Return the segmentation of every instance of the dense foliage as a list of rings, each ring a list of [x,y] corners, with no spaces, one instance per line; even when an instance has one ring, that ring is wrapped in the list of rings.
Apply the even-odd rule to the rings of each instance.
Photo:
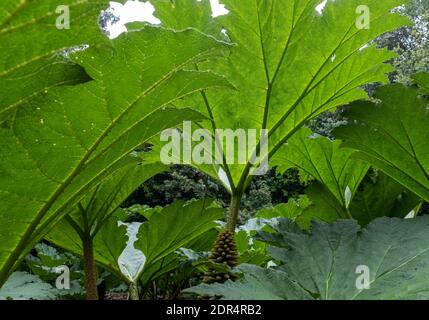
[[[121,22],[104,0],[63,0],[71,12],[70,28],[58,28],[58,0],[24,1],[4,0],[0,5],[0,299],[195,299],[427,299],[429,266],[429,222],[422,209],[429,200],[429,93],[428,0],[327,0],[321,9],[319,0],[222,0],[229,13],[213,18],[209,0],[153,0],[154,14],[160,25],[138,22],[127,25],[128,32],[109,40],[109,27]],[[249,157],[239,162],[240,146],[235,145],[232,159],[224,155],[219,163],[215,147],[201,148],[210,164],[185,160],[185,151],[167,165],[160,155],[168,143],[159,137],[167,131],[185,140],[187,122],[216,138],[220,129],[266,132],[245,148]],[[366,25],[359,24],[359,9],[369,8]],[[267,160],[268,166],[258,167],[254,159]],[[216,147],[226,152],[227,144],[222,140]]]

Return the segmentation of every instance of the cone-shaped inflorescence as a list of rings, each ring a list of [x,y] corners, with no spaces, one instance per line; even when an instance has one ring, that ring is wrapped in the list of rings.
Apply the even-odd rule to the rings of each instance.
[[[224,264],[231,268],[237,266],[238,262],[238,256],[237,249],[233,233],[229,231],[225,231],[220,233],[216,241],[210,257],[208,258],[212,261],[219,264]],[[235,280],[237,277],[231,272],[220,272],[213,269],[209,269],[204,275],[203,282],[209,284],[217,282],[222,283],[229,279]]]

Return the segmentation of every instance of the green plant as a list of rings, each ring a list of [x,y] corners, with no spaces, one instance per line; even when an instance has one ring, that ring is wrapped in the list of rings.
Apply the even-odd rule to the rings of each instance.
[[[129,161],[129,154],[162,131],[186,120],[199,120],[203,116],[189,109],[178,110],[171,108],[171,104],[189,94],[212,87],[229,85],[225,79],[210,72],[185,71],[189,65],[222,55],[227,45],[194,30],[187,30],[180,32],[147,26],[140,31],[134,31],[112,41],[101,35],[87,49],[69,51],[66,59],[86,72],[91,81],[72,86],[68,85],[58,86],[29,99],[21,85],[9,89],[8,95],[17,97],[24,102],[4,119],[0,128],[0,204],[0,216],[7,222],[0,225],[0,286],[36,243],[89,192]],[[27,25],[19,23],[33,14],[42,16],[28,24],[33,28],[54,28],[55,17],[45,6],[26,2],[13,11],[10,19],[3,17],[1,28],[2,36],[11,38],[7,41],[0,40],[2,44],[14,41],[24,41],[23,34],[29,36]],[[17,66],[33,60],[29,57],[24,60],[15,54],[4,55]],[[44,34],[41,30],[30,43],[40,45],[46,41],[37,41],[39,35]],[[92,30],[96,21],[90,20],[82,24]],[[53,30],[55,40],[68,35]],[[58,41],[57,46],[70,46],[68,42]],[[50,77],[50,73],[46,71],[36,77]],[[58,52],[48,46],[45,54]],[[14,49],[14,45],[6,45],[10,50]],[[35,49],[35,56],[43,53]]]
[[[341,207],[343,212],[342,217],[352,217],[349,208],[351,202],[360,184],[367,173],[369,168],[367,164],[351,159],[353,151],[340,149],[341,141],[332,141],[323,137],[313,135],[309,129],[302,129],[278,152],[277,157],[274,161],[280,166],[280,170],[284,171],[293,167],[299,168],[316,179],[320,183],[332,194]]]
[[[267,253],[267,245],[264,243],[255,239],[254,237],[259,231],[269,229],[271,225],[276,225],[281,218],[288,218],[296,222],[301,225],[305,225],[301,222],[300,218],[312,204],[307,196],[302,196],[295,199],[290,199],[287,203],[283,203],[271,208],[266,208],[257,212],[253,218],[248,220],[245,224],[237,228],[235,237],[236,239],[239,256],[239,264],[253,264],[259,266],[266,266],[271,259],[271,258]]]
[[[429,156],[426,145],[429,138],[428,122],[429,116],[427,110],[429,104],[426,96],[429,92],[429,74],[419,74],[414,77],[419,86],[407,87],[400,85],[392,85],[379,88],[375,96],[379,101],[375,103],[360,101],[353,103],[346,115],[352,120],[347,126],[336,129],[334,134],[344,141],[344,147],[357,150],[353,157],[367,162],[373,165],[426,201],[429,201]]]
[[[98,42],[101,37],[97,23],[99,12],[109,2],[105,1],[94,1],[64,0],[60,5],[69,6],[73,13],[70,17],[70,29],[59,29],[55,27],[56,18],[60,15],[55,12],[59,4],[57,0],[48,0],[43,2],[25,1],[3,1],[1,5],[0,22],[0,123],[4,121],[7,116],[12,115],[20,108],[24,108],[33,98],[45,95],[47,91],[54,90],[57,86],[77,84],[91,80],[82,67],[65,58],[67,54],[66,49],[73,51],[84,45],[91,45]]]
[[[120,206],[139,185],[153,176],[168,169],[161,164],[142,164],[140,159],[136,157],[134,162],[129,165],[122,168],[113,174],[108,180],[104,182],[79,202],[75,208],[64,218],[64,222],[56,226],[55,231],[48,235],[48,240],[61,246],[61,242],[56,241],[55,234],[66,232],[72,227],[82,243],[82,249],[81,256],[83,256],[85,271],[85,285],[88,299],[97,299],[97,274],[94,257],[94,239],[98,233],[109,220],[113,216],[119,217],[124,215]]]
[[[180,298],[182,290],[200,282],[202,273],[206,272],[213,264],[208,260],[209,252],[216,238],[218,231],[213,228],[194,239],[190,241],[183,247],[167,256],[158,262],[149,267],[142,274],[140,281],[142,288],[141,298],[146,299],[151,298],[154,299],[166,299],[168,300]]]
[[[292,167],[296,167],[315,178],[318,182],[312,184],[306,191],[312,204],[296,217],[296,222],[307,229],[315,218],[330,222],[343,218],[357,219],[363,226],[377,217],[388,216],[406,217],[413,209],[417,215],[417,208],[421,203],[420,199],[390,178],[373,170],[369,171],[370,167],[366,163],[354,158],[355,150],[341,148],[342,142],[338,140],[333,141],[327,138],[312,134],[310,130],[305,128],[300,130],[278,153],[274,163],[278,165],[280,170],[286,170]]]
[[[373,170],[361,184],[357,193],[351,202],[350,209],[352,215],[361,225],[365,225],[369,223],[374,219],[378,217],[388,217],[409,218],[417,216],[422,205],[422,200],[413,193],[405,188],[394,180],[378,170]]]
[[[68,273],[69,279],[67,279],[70,288],[62,290],[58,289],[53,291],[59,297],[63,298],[80,299],[85,296],[85,290],[83,278],[84,273],[84,269],[80,259],[77,257],[67,252],[61,252],[52,246],[45,243],[38,243],[35,247],[31,254],[27,255],[25,259],[25,264],[28,268],[30,273],[38,277],[43,281],[55,287],[58,278],[64,271],[64,265],[68,268]]]
[[[236,299],[395,299],[428,298],[426,280],[429,275],[429,217],[420,215],[423,200],[429,202],[428,104],[429,74],[416,74],[412,86],[384,85],[395,64],[403,81],[412,69],[425,69],[423,58],[419,66],[410,65],[426,55],[427,16],[420,5],[408,7],[405,0],[326,0],[322,10],[320,0],[222,0],[229,13],[213,19],[209,0],[152,0],[162,25],[127,24],[128,32],[112,41],[105,36],[107,22],[120,19],[106,9],[107,0],[65,0],[63,4],[72,9],[71,29],[60,29],[57,24],[57,1],[2,1],[0,13],[0,299],[56,299],[83,295],[80,283],[84,283],[88,299],[96,299],[102,286],[128,293],[129,299],[172,299],[190,297]],[[169,170],[160,163],[166,132],[183,141],[183,150],[171,162],[186,166]],[[67,293],[53,287],[59,265],[70,263],[75,289]],[[399,29],[394,35],[402,43],[401,59],[408,57],[402,50],[414,48],[409,64],[395,60],[396,54],[378,46],[385,40],[391,50],[396,39],[381,35]],[[189,125],[205,130],[204,141],[187,143]],[[370,28],[359,27],[357,7],[364,5],[371,9],[367,18]],[[406,10],[420,33],[407,45],[409,19],[400,14]],[[185,158],[189,147],[204,155],[204,165]],[[368,271],[365,289],[356,282],[361,268]],[[314,135],[307,126],[327,137]],[[46,243],[68,252],[64,255]]]
[[[355,100],[366,97],[365,92],[359,89],[363,84],[386,81],[385,73],[392,68],[382,63],[393,57],[392,53],[382,50],[377,50],[375,46],[363,47],[377,36],[405,24],[407,19],[391,13],[390,10],[403,1],[365,1],[371,9],[371,29],[363,30],[356,27],[356,7],[362,3],[358,1],[328,1],[321,16],[314,12],[319,0],[275,1],[257,1],[250,3],[234,0],[223,1],[230,14],[209,21],[201,15],[191,19],[183,7],[170,2],[171,12],[167,13],[165,8],[157,14],[163,24],[173,28],[192,26],[210,34],[213,30],[213,23],[218,25],[214,36],[220,37],[221,31],[234,45],[226,63],[213,61],[196,64],[196,70],[212,70],[226,76],[236,88],[234,92],[218,89],[192,97],[192,104],[200,107],[199,111],[206,114],[209,119],[202,124],[212,131],[212,136],[216,137],[215,129],[268,129],[269,158],[273,157],[277,152],[304,124],[326,111]],[[244,165],[228,163],[225,158],[218,166],[198,166],[202,170],[223,182],[232,195],[227,229],[234,231],[242,197],[257,168],[249,161]],[[208,5],[208,0],[198,4],[188,1],[187,8],[197,12]],[[261,140],[252,150],[251,155],[265,157],[261,152]]]
[[[24,272],[14,272],[5,284],[0,289],[0,300],[52,300],[57,298],[59,291],[47,283],[42,281],[38,276],[34,275]]]
[[[141,279],[144,287],[150,281],[174,269],[176,265],[176,260],[173,253],[182,247],[187,247],[194,240],[215,227],[214,220],[219,219],[224,214],[222,209],[211,206],[212,202],[207,200],[200,200],[186,204],[180,201],[161,209],[152,209],[147,221],[142,224],[138,223],[127,224],[117,223],[126,219],[123,213],[113,216],[100,226],[100,230],[93,238],[93,260],[101,267],[110,272],[129,285],[131,298],[138,299],[138,283]],[[56,226],[47,236],[47,240],[79,256],[83,256],[84,247],[76,228],[65,219]]]
[[[331,225],[323,222],[314,221],[311,233],[301,231],[297,225],[286,219],[281,220],[270,232],[261,232],[256,238],[271,245],[269,251],[272,257],[279,265],[275,268],[265,268],[249,265],[241,265],[237,271],[242,273],[243,277],[236,282],[229,281],[223,284],[201,285],[185,290],[187,292],[220,297],[226,299],[294,300],[298,299],[345,300],[396,299],[428,299],[427,283],[429,258],[428,250],[429,242],[429,218],[425,216],[407,220],[395,218],[379,218],[370,223],[365,229],[360,228],[356,221],[346,220],[339,221]],[[367,270],[369,283],[362,287],[359,278],[362,273],[362,267]]]
[[[152,207],[159,206],[165,206],[180,200],[197,200],[206,198],[215,199],[217,203],[223,207],[227,208],[230,195],[220,182],[192,167],[173,165],[170,172],[159,174],[142,185],[128,198],[124,205],[131,208],[136,204],[135,210],[139,205]],[[280,203],[286,202],[291,198],[295,197],[304,192],[308,182],[301,179],[298,170],[292,169],[281,174],[274,169],[272,169],[265,175],[253,179],[242,198],[240,212],[238,219],[239,224],[245,224],[248,219],[253,217],[255,213],[263,208],[270,207]]]

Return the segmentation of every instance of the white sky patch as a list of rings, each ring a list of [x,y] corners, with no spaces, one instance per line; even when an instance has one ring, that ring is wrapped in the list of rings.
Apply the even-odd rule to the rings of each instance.
[[[215,17],[228,14],[229,12],[225,7],[224,5],[219,3],[219,0],[210,0],[210,2],[212,9],[212,16]]]
[[[110,9],[114,15],[119,17],[119,21],[109,26],[110,38],[112,39],[117,37],[121,34],[127,31],[125,24],[132,22],[147,22],[156,25],[162,22],[154,16],[155,9],[153,5],[148,1],[147,2],[133,1],[130,0],[123,4],[116,2],[110,2]]]
[[[162,24],[160,20],[154,16],[155,10],[154,6],[149,1],[143,2],[136,0],[130,0],[123,4],[112,1],[108,4],[110,4],[109,12],[110,10],[115,16],[119,17],[119,21],[108,26],[108,30],[110,34],[109,38],[113,39],[117,37],[121,34],[127,31],[126,24],[132,22],[147,22],[156,25]],[[223,15],[230,13],[229,12],[224,5],[219,3],[219,0],[209,0],[212,8],[212,17],[217,17]],[[200,1],[202,0],[195,0]]]
[[[316,8],[316,10],[319,14],[323,14],[323,11],[328,1],[329,0],[325,0],[319,4]]]

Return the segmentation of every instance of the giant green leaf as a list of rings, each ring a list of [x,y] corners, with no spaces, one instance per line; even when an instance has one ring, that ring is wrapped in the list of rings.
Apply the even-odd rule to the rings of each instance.
[[[62,52],[72,47],[94,44],[106,38],[99,32],[98,20],[101,10],[108,6],[108,1],[98,0],[65,0],[60,2],[56,0],[22,1],[12,0],[3,0],[0,5],[0,120],[6,116],[12,114],[15,109],[38,95],[44,95],[47,90],[59,85],[72,84],[90,80],[83,69],[71,61],[64,58]],[[69,12],[69,28],[57,28],[56,24],[57,20],[62,21],[61,16],[67,6]]]
[[[310,229],[312,220],[319,220],[331,223],[339,219],[348,219],[353,216],[350,209],[345,209],[342,205],[326,187],[319,183],[314,183],[306,190],[306,194],[310,200],[311,204],[306,208],[295,218],[295,222],[301,227],[305,229]]]
[[[131,250],[122,253],[122,259],[118,260],[119,254],[117,257],[118,264],[116,267],[116,274],[121,273],[123,279],[127,282],[135,283],[140,279],[144,285],[155,278],[167,272],[177,266],[177,258],[173,252],[183,247],[208,250],[207,246],[204,240],[204,234],[213,229],[216,225],[215,221],[223,216],[223,210],[212,206],[212,201],[206,200],[200,200],[186,204],[182,201],[174,203],[153,214],[149,220],[141,225],[128,227],[128,235],[134,238],[133,243],[127,245],[131,246]],[[106,243],[114,245],[116,241],[115,237],[106,238]],[[208,235],[210,240],[214,240],[212,236]],[[199,240],[202,243],[194,243]],[[122,267],[119,263],[123,263]]]
[[[0,218],[3,222],[0,228],[0,284],[4,281],[34,241],[34,235],[41,239],[48,229],[56,222],[93,187],[109,174],[123,166],[129,153],[163,130],[172,127],[186,119],[196,121],[202,116],[188,109],[178,110],[168,107],[176,100],[197,91],[229,84],[223,78],[209,72],[183,71],[186,66],[221,54],[226,45],[193,30],[178,32],[149,26],[139,31],[131,32],[115,40],[74,53],[70,58],[80,64],[93,79],[89,82],[71,87],[57,87],[44,96],[33,99],[30,104],[17,109],[15,115],[0,126]]]
[[[186,262],[191,263],[196,269],[200,270],[211,262],[205,258],[201,258],[198,253],[210,251],[215,241],[218,234],[217,230],[213,228],[199,236],[192,239],[181,248],[179,250],[172,253],[152,264],[148,265],[142,273],[140,279],[140,283],[144,286],[149,286],[151,282],[161,277],[171,271],[180,267],[181,259],[180,261],[178,252],[190,252],[195,254],[198,258],[194,260],[189,257],[188,256]]]
[[[118,170],[94,190],[80,201],[78,206],[68,215],[66,222],[71,223],[73,227],[78,229],[80,233],[88,233],[87,236],[94,237],[106,221],[119,209],[121,204],[142,184],[157,174],[168,170],[167,166],[157,163],[146,163],[137,157],[135,161]],[[62,232],[59,228],[55,228],[54,233]]]
[[[365,229],[361,229],[355,221],[341,221],[331,225],[319,222],[314,222],[311,235],[294,231],[288,236],[288,228],[283,229],[280,225],[277,231],[284,234],[283,239],[277,245],[282,246],[272,249],[273,257],[283,262],[282,268],[305,288],[322,299],[404,299],[427,298],[429,293],[427,279],[428,275],[429,253],[428,235],[429,217],[420,217],[406,220],[395,218],[379,218],[370,223]],[[356,287],[357,278],[361,274],[356,271],[360,265],[369,269],[370,290]]]
[[[201,295],[207,295],[218,297],[227,300],[306,300],[311,299],[309,293],[304,290],[285,273],[281,271],[263,268],[254,265],[246,264],[242,264],[236,270],[241,273],[245,273],[243,277],[235,282],[229,281],[223,284],[214,284],[210,285],[204,284],[184,290],[186,292],[197,293]]]
[[[24,272],[14,272],[2,288],[0,288],[0,300],[51,300],[56,299],[60,291],[53,287],[48,283],[42,281],[38,276],[34,275]]]
[[[416,87],[404,87],[400,85],[391,85],[377,89],[375,96],[380,102],[375,103],[359,101],[352,104],[347,116],[351,120],[347,126],[338,128],[335,134],[345,141],[343,146],[358,150],[355,157],[368,162],[378,168],[423,199],[429,202],[429,151],[427,147],[429,136],[428,122],[429,118],[428,108],[429,104],[426,98],[420,96],[420,90]],[[428,86],[429,82],[428,77],[419,76],[423,88]]]
[[[156,9],[154,15],[160,19],[164,25],[165,25],[176,30],[182,30],[189,27],[193,27],[205,33],[213,35],[220,34],[221,31],[217,22],[212,17],[212,8],[209,0],[194,1],[180,0],[153,0],[152,2]]]
[[[157,212],[146,222],[142,224],[138,223],[119,225],[117,216],[112,216],[101,228],[99,233],[94,238],[94,257],[97,264],[111,272],[128,283],[135,283],[142,277],[146,282],[161,271],[165,272],[166,266],[176,259],[171,255],[181,247],[189,247],[197,239],[216,226],[215,221],[223,216],[223,209],[212,207],[212,201],[206,200],[201,200],[186,204],[180,201],[168,206]],[[76,230],[63,219],[52,232],[47,235],[47,240],[77,255],[82,256],[82,242]]]
[[[301,231],[294,223],[284,220],[275,229],[275,233],[262,233],[258,239],[267,241],[275,246],[269,249],[274,259],[281,263],[279,270],[243,266],[244,277],[236,283],[229,281],[224,284],[218,284],[210,286],[202,285],[187,290],[200,294],[219,295],[226,299],[303,299],[302,291],[308,293],[307,298],[342,300],[374,300],[429,299],[429,217],[425,216],[413,219],[383,218],[376,219],[364,229],[359,227],[356,221],[344,220],[331,224],[314,221],[311,234]],[[362,282],[362,270],[368,271],[368,284]],[[291,294],[272,294],[288,290]],[[291,292],[291,288],[299,287],[301,291]],[[266,281],[257,281],[260,277]]]
[[[255,217],[265,217],[274,218],[285,217],[290,219],[297,223],[301,228],[308,229],[311,227],[311,222],[316,219],[332,223],[339,219],[346,219],[351,217],[364,226],[376,218],[381,217],[398,217],[403,218],[410,214],[415,217],[421,205],[421,200],[411,192],[407,190],[395,181],[382,173],[378,173],[367,177],[359,186],[355,194],[351,199],[350,205],[346,210],[342,205],[326,187],[318,182],[313,184],[306,189],[306,202],[291,207],[291,203],[278,205],[274,208],[261,210]],[[246,225],[255,225],[255,219],[251,219]],[[262,226],[268,222],[263,218],[260,222]]]
[[[317,13],[316,9],[321,0],[259,0],[253,1],[223,0],[229,14],[216,18],[218,28],[214,36],[218,36],[222,27],[233,44],[227,63],[215,61],[196,65],[199,70],[212,70],[226,76],[238,90],[231,92],[220,89],[200,94],[198,107],[211,119],[204,126],[212,130],[219,129],[269,129],[269,152],[271,157],[303,124],[321,113],[342,104],[366,97],[366,93],[359,88],[366,83],[386,81],[386,74],[391,68],[383,62],[391,58],[392,54],[367,44],[379,35],[407,23],[405,18],[392,13],[391,9],[402,4],[404,0],[387,0],[381,2],[377,0],[329,0],[321,14]],[[241,193],[249,179],[249,174],[257,165],[238,163],[236,151],[234,165],[222,160],[220,174],[222,180],[227,179],[232,193]],[[187,24],[201,29],[208,25],[198,18],[194,23],[188,13],[177,9],[180,1],[173,1],[172,9],[178,15],[166,14],[165,4],[158,15],[163,25],[180,28]],[[370,8],[370,29],[358,29],[356,22],[359,16],[355,11],[361,4]],[[250,154],[258,155],[259,147],[249,144]],[[203,6],[195,1],[187,0],[194,3],[194,11]],[[239,150],[246,151],[246,146],[241,145]],[[210,33],[212,25],[204,32]]]
[[[318,136],[312,136],[310,129],[302,129],[296,135],[289,140],[286,146],[282,148],[273,163],[279,164],[279,169],[284,171],[293,167],[299,168],[319,181],[332,194],[343,209],[343,212],[347,210],[362,180],[365,176],[370,166],[351,157],[354,151],[340,148],[341,141],[332,141],[327,138]]]
[[[216,225],[215,220],[220,219],[223,214],[223,209],[214,207],[211,200],[200,200],[185,204],[182,200],[154,212],[148,221],[137,227],[129,227],[129,234],[134,239],[128,254],[123,254],[121,261],[126,264],[129,263],[133,272],[127,273],[123,267],[119,266],[123,278],[128,282],[137,282],[139,279],[143,285],[147,285],[149,281],[154,279],[177,267],[177,257],[175,252],[181,248],[188,248],[198,250],[208,250],[214,242],[214,235],[208,231],[212,231]]]
[[[365,225],[377,217],[396,217],[403,218],[410,214],[414,216],[418,213],[421,201],[421,199],[392,179],[386,175],[380,172],[375,176],[362,183],[357,193],[353,199],[350,206],[350,212],[354,219],[358,220],[361,225]]]
[[[211,207],[211,201],[207,200],[200,200],[186,204],[181,200],[165,208],[161,211],[153,215],[150,220],[141,226],[137,236],[138,239],[135,244],[135,248],[141,251],[145,256],[147,265],[155,263],[176,250],[182,247],[191,240],[203,234],[216,226],[215,220],[220,219],[224,213],[223,209],[215,207]]]
[[[106,180],[80,201],[78,205],[49,232],[45,237],[49,241],[62,248],[81,256],[83,255],[82,247],[83,239],[93,238],[94,253],[96,261],[110,271],[116,271],[115,267],[117,263],[116,260],[122,252],[126,243],[126,234],[127,228],[118,226],[118,220],[127,218],[125,212],[119,207],[140,185],[155,175],[168,169],[164,166],[157,163],[145,163],[138,157],[134,155],[134,161],[118,170]],[[100,231],[101,235],[97,236]]]
[[[310,227],[311,221],[317,218],[327,222],[331,222],[343,218],[354,218],[364,225],[377,217],[388,216],[404,217],[418,205],[419,199],[388,177],[382,174],[374,174],[363,183],[363,180],[368,173],[369,165],[354,157],[355,151],[349,149],[341,148],[342,142],[338,140],[333,141],[329,139],[312,134],[309,129],[301,129],[280,151],[273,163],[279,166],[279,170],[286,170],[292,167],[297,167],[316,179],[318,183],[311,185],[306,192],[312,204],[296,217],[296,222],[306,228]]]
[[[158,163],[145,164],[143,161],[143,164],[128,166],[121,170],[102,184],[92,196],[91,200],[84,205],[86,212],[88,212],[88,224],[93,226],[95,230],[91,230],[95,233],[101,228],[104,220],[109,218],[132,193],[142,184],[154,176],[160,173],[168,170],[168,168]],[[88,197],[84,199],[88,202]]]
[[[304,196],[300,196],[300,197],[296,199],[292,198],[286,203],[282,203],[271,208],[266,208],[262,209],[255,214],[255,218],[264,219],[270,219],[280,217],[294,219],[302,213],[302,211],[306,209],[311,203],[308,198],[309,197]]]

